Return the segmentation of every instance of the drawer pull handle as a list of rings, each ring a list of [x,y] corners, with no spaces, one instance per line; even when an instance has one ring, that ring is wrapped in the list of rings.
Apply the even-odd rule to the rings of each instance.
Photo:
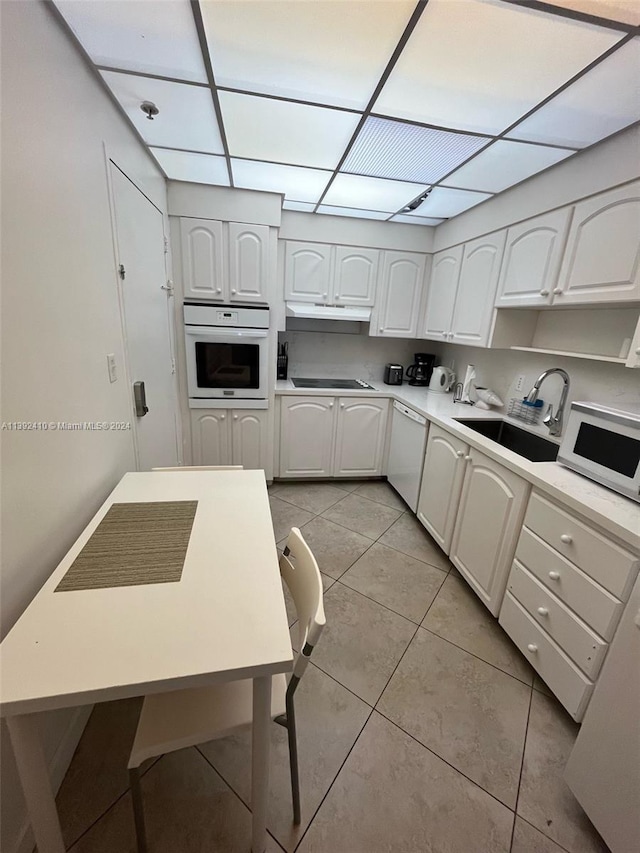
[[[534,653],[538,651],[538,647],[535,643],[531,643],[527,645],[528,652],[529,651],[533,653]]]
[[[560,574],[556,571],[551,571],[548,573],[550,579],[555,581],[560,579]]]
[[[566,544],[571,544],[573,540],[571,535],[566,534],[562,534],[560,537],[561,542],[565,543]]]
[[[542,616],[547,616],[549,612],[547,608],[541,606],[537,608],[537,613]]]
[[[545,296],[549,295],[549,290],[544,289],[540,291],[540,295]]]

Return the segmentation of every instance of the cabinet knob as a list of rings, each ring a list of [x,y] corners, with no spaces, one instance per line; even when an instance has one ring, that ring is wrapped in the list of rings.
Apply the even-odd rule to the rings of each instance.
[[[220,420],[224,420],[226,417],[225,413],[220,416]]]
[[[322,294],[324,299],[325,298],[326,298],[328,294],[326,292]]]
[[[544,289],[540,291],[540,295],[542,296],[546,296],[549,295],[549,290]]]
[[[549,571],[548,575],[550,579],[556,581],[560,579],[560,575],[559,572],[555,571]]]
[[[345,408],[345,404],[344,403],[340,403],[340,408],[343,409]]]
[[[454,333],[453,332],[449,332],[448,335],[449,338],[453,338],[454,337]]]
[[[464,455],[464,451],[458,451],[457,450],[456,455],[458,458],[462,458],[465,454]]]
[[[541,616],[547,616],[548,614],[548,609],[545,607],[541,606],[537,608],[537,613]]]
[[[556,295],[561,295],[562,293],[562,289],[560,288],[554,288],[553,293]]]
[[[640,348],[636,348],[635,353],[638,355],[640,355]]]
[[[471,455],[465,455],[464,459],[468,462],[471,461],[472,458]]]
[[[237,292],[237,290],[235,289],[231,289],[231,294],[236,294]]]
[[[529,651],[535,654],[538,650],[538,646],[535,643],[531,643],[527,645],[528,652]]]
[[[384,328],[383,327],[379,327],[379,332],[383,332],[384,330]]]
[[[340,296],[337,292],[335,295],[335,299],[338,300],[340,299]]]
[[[334,407],[334,403],[332,402],[328,404],[330,409]]]
[[[560,537],[561,542],[565,543],[566,544],[571,544],[573,540],[571,535],[566,534],[562,534]]]
[[[234,414],[233,417],[234,420],[238,420],[238,417],[240,417],[236,414]]]
[[[216,291],[217,293],[221,293],[222,292],[222,288],[217,288]]]

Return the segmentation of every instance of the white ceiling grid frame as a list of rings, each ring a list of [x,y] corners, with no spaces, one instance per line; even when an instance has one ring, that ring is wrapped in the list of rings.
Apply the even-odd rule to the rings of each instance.
[[[592,144],[640,119],[640,37],[634,37],[582,77],[561,92],[508,133],[508,138],[529,139],[545,143],[575,146],[579,148]]]
[[[97,2],[73,0],[54,0],[56,5],[92,60],[96,65],[187,80],[206,84],[207,78],[190,4],[188,0],[163,0],[159,9],[152,10],[150,0],[101,0]]]
[[[337,3],[325,0],[313,0],[242,2],[238,0],[201,0],[200,4],[217,85],[227,87],[363,110],[416,5],[414,0],[346,0]]]
[[[443,218],[432,218],[402,214],[396,214],[388,221],[416,225],[423,225],[435,227],[445,221]]]
[[[449,175],[443,183],[448,187],[468,189],[497,193],[573,155],[574,150],[498,140],[456,171]]]
[[[359,114],[279,100],[234,93],[219,90],[219,97],[230,155],[235,157],[334,170],[359,121]]]
[[[369,115],[360,131],[357,138],[341,168],[343,172],[432,184],[489,143],[489,138],[434,129]]]
[[[210,90],[185,84],[106,71],[101,71],[101,75],[147,144],[217,154],[224,152]],[[140,106],[145,99],[154,102],[160,110],[159,114],[152,120],[147,119]]]
[[[229,186],[229,180],[227,166],[225,157],[221,155],[213,155],[150,147],[151,152],[169,179],[182,181],[209,184],[221,186]]]
[[[284,199],[282,206],[284,210],[303,212],[313,212],[316,206],[315,202],[301,202],[293,200]]]
[[[427,188],[424,184],[420,184],[338,173],[325,195],[321,204],[332,206],[336,206],[394,213],[424,192]]]
[[[478,133],[498,134],[621,39],[622,33],[495,0],[430,0],[404,50],[375,103],[373,112]],[[543,57],[535,48],[544,45]]]
[[[279,193],[286,197],[301,202],[317,202],[332,173],[328,171],[307,169],[299,167],[231,158],[235,187]]]
[[[381,220],[385,220],[389,217],[387,212],[373,211],[357,208],[349,208],[337,206],[323,205],[318,206],[316,213],[320,214],[370,219]]]
[[[450,218],[492,197],[492,195],[480,192],[474,192],[448,188],[439,186],[433,188],[426,200],[414,211],[404,214],[410,216],[441,218]]]

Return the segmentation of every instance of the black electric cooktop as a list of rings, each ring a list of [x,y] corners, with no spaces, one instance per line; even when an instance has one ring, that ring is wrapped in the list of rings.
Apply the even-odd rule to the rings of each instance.
[[[305,378],[295,377],[290,380],[295,388],[321,389],[320,388],[343,390],[375,390],[371,385],[359,379],[339,379],[317,378]]]

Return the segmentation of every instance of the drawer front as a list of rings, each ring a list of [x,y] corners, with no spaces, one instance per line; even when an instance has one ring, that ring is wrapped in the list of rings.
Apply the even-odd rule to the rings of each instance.
[[[507,587],[509,591],[527,611],[530,616],[548,633],[589,678],[594,680],[600,668],[608,645],[580,620],[558,599],[554,596],[521,565],[515,560],[511,570]]]
[[[624,605],[571,563],[551,548],[535,534],[524,527],[517,546],[516,557],[534,576],[544,584],[602,637],[606,640],[611,640],[621,614]]]
[[[511,594],[507,592],[504,599],[499,618],[500,624],[546,683],[577,723],[581,721],[593,690],[593,684],[576,666],[551,638],[540,628]]]
[[[555,549],[616,596],[626,601],[634,581],[638,558],[584,523],[571,514],[556,506],[534,491],[530,500],[524,523]]]

